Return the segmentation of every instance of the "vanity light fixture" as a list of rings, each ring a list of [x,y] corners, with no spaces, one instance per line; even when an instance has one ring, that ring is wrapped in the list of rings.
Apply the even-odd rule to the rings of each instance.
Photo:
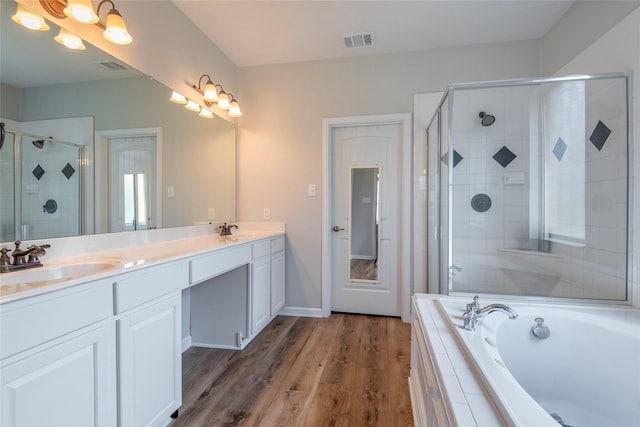
[[[218,107],[224,110],[229,110],[230,108],[230,99],[228,94],[221,87],[221,90],[218,96]]]
[[[230,106],[228,114],[231,117],[241,117],[242,113],[240,109],[239,103],[231,96],[232,98],[230,102]]]
[[[31,30],[42,31],[46,31],[50,29],[48,25],[45,21],[43,17],[36,13],[31,11],[20,4],[17,5],[16,13],[12,16],[12,20],[18,24],[26,28]]]
[[[190,110],[188,111],[200,112],[200,106],[195,102],[191,100],[188,100],[185,106],[185,109]]]
[[[200,117],[207,118],[209,119],[214,117],[212,112],[209,110],[205,108],[202,108],[199,114]]]
[[[121,45],[127,45],[132,43],[132,37],[128,32],[125,22],[121,15],[115,8],[114,3],[110,0],[103,0],[98,4],[97,13],[99,14],[101,6],[106,2],[110,3],[112,7],[107,14],[106,23],[106,28],[103,34],[105,39],[113,43]]]
[[[60,28],[59,34],[53,38],[54,40],[59,43],[70,49],[75,50],[85,50],[86,48],[81,38],[77,36],[62,28]]]
[[[185,96],[175,91],[173,91],[171,96],[169,99],[171,102],[182,105],[187,104],[187,100]]]
[[[216,106],[221,109],[228,111],[229,117],[241,117],[242,115],[239,104],[232,94],[226,92],[222,86],[214,83],[208,74],[203,74],[199,79],[197,85],[192,85],[193,89],[197,90],[202,96],[203,103],[209,108]],[[203,87],[203,82],[206,78],[206,82]]]
[[[83,23],[90,24],[94,24],[99,22],[99,16],[94,12],[93,7],[90,0],[67,0],[67,5],[63,10],[65,15],[70,18],[76,21]]]

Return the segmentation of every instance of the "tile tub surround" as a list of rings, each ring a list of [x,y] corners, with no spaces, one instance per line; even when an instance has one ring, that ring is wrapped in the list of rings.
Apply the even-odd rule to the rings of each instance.
[[[510,349],[501,347],[500,339],[514,327],[519,330],[518,322],[526,322],[536,314],[547,318],[545,322],[558,337],[568,335],[577,339],[583,335],[570,329],[575,327],[591,325],[594,342],[608,342],[610,336],[627,335],[640,343],[637,331],[640,324],[640,310],[624,306],[586,305],[488,300],[481,301],[481,306],[496,302],[501,302],[513,308],[520,316],[514,323],[506,323],[507,330],[500,330],[495,339],[491,339],[491,334],[496,332],[498,325],[510,321],[500,313],[493,314],[482,319],[474,332],[462,329],[462,314],[469,299],[457,297],[442,297],[437,295],[417,294],[414,298],[414,306],[427,336],[436,360],[443,391],[444,399],[450,403],[450,410],[458,417],[468,417],[467,410],[476,422],[468,425],[501,425],[490,421],[480,421],[480,417],[487,417],[487,411],[474,409],[474,401],[479,398],[472,391],[467,368],[473,372],[484,386],[482,395],[495,404],[494,416],[502,415],[509,425],[558,426],[556,422],[526,393],[510,372],[495,363],[494,359],[500,358],[516,370],[521,369],[509,354]],[[633,380],[614,369],[624,369],[625,363],[616,362],[608,371],[601,370],[602,380],[595,377],[594,381],[632,381],[623,387],[633,387]],[[614,344],[594,349],[592,356],[596,361],[584,363],[587,370],[598,364],[598,358],[610,361],[614,358],[603,354],[608,351],[617,354],[618,347]],[[559,406],[558,414],[570,424],[584,425],[570,420],[570,407],[562,407],[564,403],[548,396],[547,407]],[[558,349],[559,354],[549,354],[549,363],[559,365],[561,361],[567,362],[567,351]],[[580,361],[587,360],[589,355],[585,354],[578,359],[571,358],[569,362],[573,366]],[[588,404],[595,411],[589,419],[602,415],[595,404]],[[487,350],[486,337],[499,346]],[[624,390],[621,386],[608,386],[606,395],[611,395],[611,389]],[[580,392],[563,390],[559,394],[572,396]],[[572,345],[563,341],[555,341],[554,347]],[[626,358],[635,357],[627,350],[619,348]],[[634,392],[621,392],[633,401]],[[619,345],[628,347],[634,345],[625,340]],[[532,366],[533,362],[524,361],[520,364]],[[587,390],[593,390],[594,386],[582,386]],[[507,338],[507,345],[515,339]],[[527,346],[518,344],[518,350]],[[626,403],[626,409],[634,405]],[[539,361],[543,364],[548,360],[544,359]],[[501,348],[505,353],[497,353]]]
[[[49,292],[86,282],[193,255],[201,252],[248,242],[282,234],[286,231],[284,223],[272,222],[236,222],[239,228],[233,232],[232,236],[221,237],[218,233],[218,223],[202,225],[131,232],[127,232],[26,241],[20,246],[24,248],[32,244],[50,244],[51,247],[41,259],[44,268],[103,259],[118,260],[113,268],[94,274],[74,278],[70,280],[61,279],[12,285],[4,285],[1,281],[22,272],[4,273],[0,276],[0,304]],[[13,248],[13,242],[4,242],[0,247]]]

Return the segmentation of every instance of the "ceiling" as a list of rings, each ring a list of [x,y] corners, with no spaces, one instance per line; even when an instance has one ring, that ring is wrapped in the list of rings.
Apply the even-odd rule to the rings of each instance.
[[[195,25],[239,67],[390,53],[455,46],[541,38],[558,20],[574,2],[561,0],[443,1],[358,0],[344,1],[321,0],[317,1],[295,0],[283,1],[263,0],[255,1],[233,0],[172,0]],[[354,49],[343,48],[343,35],[365,33],[374,33],[374,46]]]

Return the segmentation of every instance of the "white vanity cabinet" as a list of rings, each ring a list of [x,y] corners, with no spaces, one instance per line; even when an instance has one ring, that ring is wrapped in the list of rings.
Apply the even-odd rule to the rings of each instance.
[[[75,288],[67,289],[36,298],[29,298],[0,306],[1,349],[0,374],[1,426],[112,426],[117,425],[115,328],[112,319],[111,285],[107,279]]]
[[[271,319],[270,304],[271,261],[270,256],[270,240],[263,240],[252,245],[253,258],[251,272],[250,301],[251,337],[255,336],[268,324]]]
[[[271,272],[270,295],[270,313],[272,317],[276,316],[284,305],[285,303],[285,241],[284,236],[282,236],[271,240],[271,264],[270,268]]]
[[[181,289],[187,286],[188,278],[187,261],[175,261],[171,263],[116,277],[114,284],[114,302],[116,310],[118,345],[118,383],[119,427],[157,426],[167,420],[181,406]]]

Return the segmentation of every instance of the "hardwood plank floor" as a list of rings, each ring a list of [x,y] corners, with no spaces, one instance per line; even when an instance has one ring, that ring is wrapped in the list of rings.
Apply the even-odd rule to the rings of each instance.
[[[190,426],[366,426],[397,427],[413,425],[408,386],[410,355],[410,325],[396,318],[334,313],[328,318],[277,317],[242,351],[209,349],[193,347],[183,354],[183,402],[178,419],[172,423],[171,427]]]

